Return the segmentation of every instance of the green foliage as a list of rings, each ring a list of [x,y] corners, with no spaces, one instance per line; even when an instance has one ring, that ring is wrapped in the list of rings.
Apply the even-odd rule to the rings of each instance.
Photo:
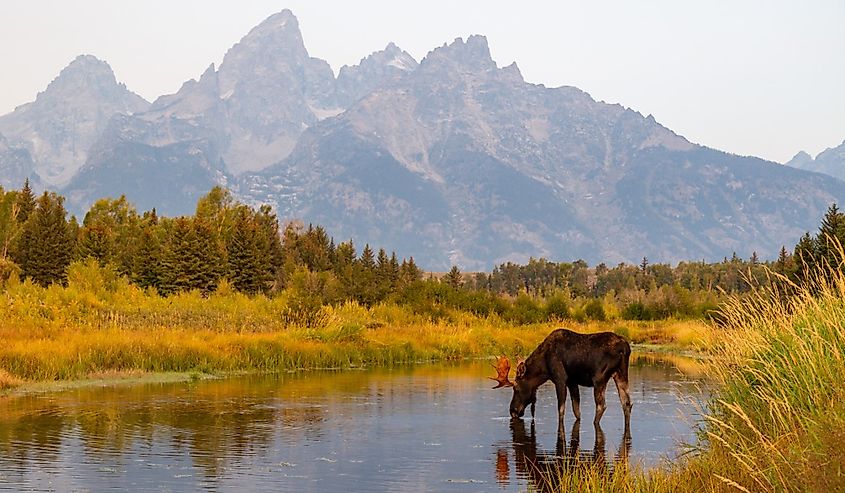
[[[44,192],[37,202],[33,212],[23,225],[22,230],[16,241],[13,252],[13,259],[21,268],[22,275],[31,279],[43,286],[56,282],[63,283],[66,279],[66,269],[71,260],[75,243],[66,220],[63,199],[54,193]]]

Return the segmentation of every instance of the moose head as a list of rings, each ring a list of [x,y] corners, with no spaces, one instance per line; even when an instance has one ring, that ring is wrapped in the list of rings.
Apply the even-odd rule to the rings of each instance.
[[[524,378],[526,369],[524,360],[518,360],[515,381],[509,381],[510,363],[508,357],[502,356],[498,358],[497,363],[493,365],[497,372],[497,377],[487,377],[499,383],[493,389],[504,387],[513,387],[513,395],[510,406],[510,414],[512,418],[517,419],[523,416],[526,406],[530,403],[532,418],[535,414],[536,396],[536,386],[529,385]]]

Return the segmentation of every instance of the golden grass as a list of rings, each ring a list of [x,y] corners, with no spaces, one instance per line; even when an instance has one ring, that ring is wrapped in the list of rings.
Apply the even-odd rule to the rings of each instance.
[[[163,298],[152,292],[144,291],[92,263],[72,264],[68,287],[54,286],[45,289],[28,282],[11,282],[0,295],[0,374],[6,388],[28,382],[79,379],[103,374],[132,372],[192,372],[271,371],[317,368],[346,368],[367,365],[395,365],[427,360],[445,360],[499,355],[526,356],[558,323],[514,326],[496,316],[484,317],[453,310],[435,321],[390,302],[369,308],[353,303],[323,307],[301,319],[288,311],[288,292],[274,298],[244,296],[224,287],[206,298],[194,291]],[[698,338],[709,336],[705,325],[695,322],[616,322],[563,324],[582,332],[612,330],[637,342],[662,343],[683,347],[694,347]]]
[[[733,298],[723,307],[724,328],[713,329],[712,350],[714,356],[708,365],[721,387],[710,406],[693,453],[662,468],[646,472],[634,468],[618,470],[611,476],[602,471],[590,470],[560,473],[559,491],[600,492],[678,492],[695,491],[714,492],[845,491],[845,387],[841,384],[845,374],[845,276],[839,274],[831,281],[820,280],[820,289],[797,289],[797,296],[786,297],[777,292],[760,291],[749,297]]]

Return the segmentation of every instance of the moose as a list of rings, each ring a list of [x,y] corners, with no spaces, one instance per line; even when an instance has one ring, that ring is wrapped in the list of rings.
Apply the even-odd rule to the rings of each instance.
[[[494,388],[513,387],[513,395],[510,405],[510,414],[513,419],[520,419],[529,403],[533,417],[535,408],[537,388],[550,379],[555,386],[558,402],[558,412],[559,424],[564,420],[567,389],[572,397],[572,408],[577,422],[581,418],[579,386],[592,387],[596,406],[594,424],[598,425],[606,408],[605,399],[606,386],[610,378],[614,379],[624,413],[626,431],[630,426],[630,417],[632,405],[628,389],[628,369],[631,350],[628,341],[612,332],[581,334],[565,329],[557,329],[550,334],[528,357],[517,364],[515,381],[509,381],[510,361],[505,357],[500,357],[496,365],[497,376],[489,378],[498,382]]]

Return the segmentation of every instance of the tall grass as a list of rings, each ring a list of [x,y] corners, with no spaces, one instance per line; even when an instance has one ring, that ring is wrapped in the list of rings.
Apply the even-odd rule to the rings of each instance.
[[[665,467],[651,472],[616,470],[612,476],[598,471],[561,472],[558,487],[562,491],[602,492],[607,491],[729,491],[736,492],[815,491],[822,492],[845,491],[845,300],[845,275],[838,273],[832,279],[818,276],[812,288],[787,287],[792,295],[786,296],[774,289],[757,291],[751,296],[730,299],[722,309],[722,322],[711,350],[714,354],[711,371],[720,385],[702,424],[698,443],[692,453]],[[781,286],[789,282],[781,279]]]
[[[441,316],[433,317],[391,302],[368,307],[350,303],[303,308],[293,294],[285,292],[273,298],[262,296],[248,297],[233,291],[225,281],[207,297],[195,291],[164,297],[137,287],[110,269],[101,267],[95,262],[72,263],[67,286],[40,287],[32,283],[10,280],[0,295],[0,388],[14,387],[24,382],[77,379],[96,374],[137,370],[150,372],[229,371],[274,371],[313,368],[343,368],[366,365],[394,365],[419,361],[491,356],[501,354],[526,356],[558,323],[537,323],[517,326],[496,314],[480,315],[454,308],[440,307]],[[688,345],[689,334],[707,333],[705,325],[694,322],[650,322],[620,321],[568,324],[583,333],[611,329],[637,342],[659,342]]]

